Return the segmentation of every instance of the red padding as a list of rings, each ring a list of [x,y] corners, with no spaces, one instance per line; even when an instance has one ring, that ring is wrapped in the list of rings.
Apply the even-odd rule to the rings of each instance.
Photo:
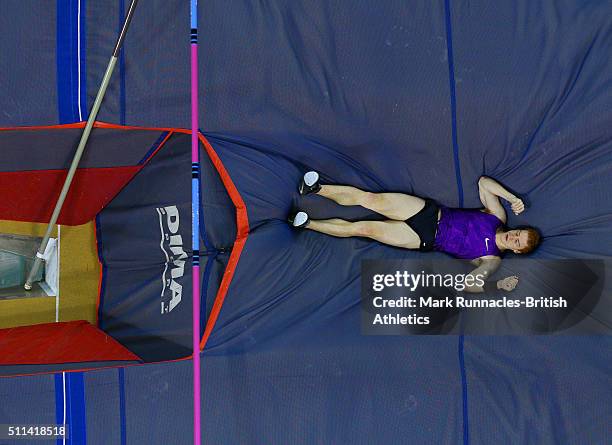
[[[138,361],[142,360],[104,332],[85,321],[73,321],[67,322],[42,324],[6,329],[0,329],[0,365],[45,364],[76,363],[110,361]]]
[[[37,171],[0,172],[0,219],[9,220],[47,223],[50,219],[54,207],[61,191],[62,186],[67,174],[67,170],[41,170]],[[80,225],[92,220],[136,174],[142,166],[78,169],[75,177],[60,214],[58,223],[64,225]]]

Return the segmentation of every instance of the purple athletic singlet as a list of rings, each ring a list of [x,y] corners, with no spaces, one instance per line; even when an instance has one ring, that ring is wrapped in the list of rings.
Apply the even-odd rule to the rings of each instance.
[[[435,250],[444,252],[461,259],[473,259],[488,255],[501,256],[501,252],[496,245],[495,240],[496,231],[504,224],[496,216],[476,209],[459,209],[440,206],[441,213],[434,245]]]

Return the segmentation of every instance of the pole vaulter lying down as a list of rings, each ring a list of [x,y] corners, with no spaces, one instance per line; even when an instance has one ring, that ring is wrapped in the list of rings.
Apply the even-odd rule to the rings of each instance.
[[[478,180],[478,190],[483,209],[463,209],[440,206],[433,200],[402,193],[370,193],[351,186],[321,184],[318,172],[310,171],[305,174],[299,186],[300,195],[317,194],[344,206],[361,206],[385,217],[384,221],[360,221],[352,222],[337,218],[321,220],[311,220],[306,212],[299,211],[288,218],[295,228],[305,228],[336,237],[363,237],[372,239],[391,246],[427,252],[436,250],[447,253],[454,257],[469,260],[476,268],[471,272],[472,276],[491,276],[500,266],[503,253],[509,251],[519,254],[529,253],[537,247],[540,239],[539,233],[534,227],[506,228],[507,214],[499,199],[507,200],[516,216],[526,210],[523,201],[491,178],[483,176]],[[512,291],[518,283],[518,276],[512,275],[490,284],[469,286],[465,291],[476,293],[484,292],[487,287]]]

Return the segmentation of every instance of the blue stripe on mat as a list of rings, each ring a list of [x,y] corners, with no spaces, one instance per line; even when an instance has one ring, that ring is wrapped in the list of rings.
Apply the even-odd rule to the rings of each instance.
[[[125,373],[124,368],[119,368],[118,371],[119,388],[120,416],[121,445],[125,445],[127,443],[126,438],[126,415],[125,392]]]
[[[56,442],[59,445],[65,444],[70,445],[87,445],[86,410],[84,375],[82,372],[67,372],[55,374],[56,423],[59,425],[64,423],[64,412],[65,414],[65,423],[67,426],[67,436],[66,440],[58,438]]]
[[[459,207],[463,207],[464,203],[464,197],[460,165],[458,140],[457,135],[457,115],[453,52],[452,37],[452,28],[450,6],[450,0],[445,0],[445,18],[449,76],[449,84],[451,108],[451,121],[452,137],[453,155],[455,171],[455,177],[457,185]],[[458,339],[458,357],[461,381],[463,425],[463,445],[469,445],[469,423],[468,400],[468,393],[464,351],[464,335],[460,335]]]
[[[65,373],[66,379],[67,423],[70,425],[67,444],[74,445],[87,445],[86,422],[86,407],[84,381],[84,374],[81,372]]]
[[[76,122],[87,119],[86,56],[86,12],[84,0],[56,0],[56,77],[58,116],[60,124]]]

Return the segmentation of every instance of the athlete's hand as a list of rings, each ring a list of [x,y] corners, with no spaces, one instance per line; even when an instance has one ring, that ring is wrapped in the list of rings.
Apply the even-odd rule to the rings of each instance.
[[[511,209],[515,215],[519,215],[521,213],[525,210],[525,206],[523,202],[520,198],[516,197],[510,201],[511,205]]]
[[[510,292],[510,291],[514,290],[518,283],[518,277],[516,276],[510,276],[505,278],[498,281],[497,282],[497,288],[506,291]]]

